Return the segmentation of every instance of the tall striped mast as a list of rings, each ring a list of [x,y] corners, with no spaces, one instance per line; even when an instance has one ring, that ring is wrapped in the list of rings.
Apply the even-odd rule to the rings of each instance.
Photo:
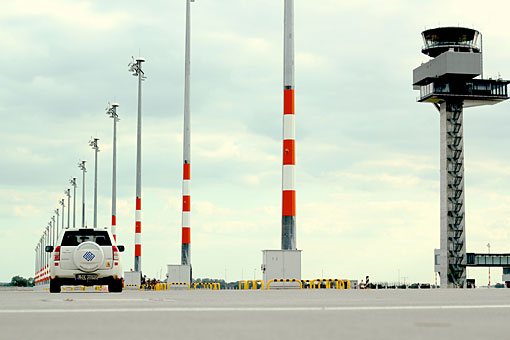
[[[135,219],[135,257],[134,266],[135,272],[141,272],[141,97],[142,93],[141,86],[142,81],[146,78],[142,69],[142,64],[146,59],[139,57],[129,64],[130,68],[129,70],[133,75],[138,77],[138,103],[137,126],[137,150],[136,173],[136,196]]]
[[[296,250],[296,223],[295,168],[295,121],[294,96],[294,0],[284,0],[285,7],[284,12],[284,104],[283,127],[283,157],[282,180],[282,250]]]
[[[117,107],[120,105],[114,102],[111,107],[109,105],[106,111],[107,115],[111,118],[113,118],[113,154],[112,177],[112,211],[111,232],[113,237],[116,242],[116,236],[116,143],[117,129],[116,125],[119,120],[117,112]]]
[[[190,3],[195,1],[193,0],[186,0],[186,22],[185,45],[185,80],[184,103],[184,120],[183,143],[183,181],[182,194],[183,198],[182,213],[182,237],[181,260],[182,265],[191,265],[191,227],[190,223],[191,207],[191,161],[190,138]]]

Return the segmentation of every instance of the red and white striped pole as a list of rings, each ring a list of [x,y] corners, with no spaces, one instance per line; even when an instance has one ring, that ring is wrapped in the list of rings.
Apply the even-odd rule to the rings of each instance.
[[[283,127],[283,157],[282,180],[282,250],[296,250],[296,206],[295,183],[295,135],[294,76],[294,0],[284,0],[285,4],[284,21],[284,104]]]
[[[138,57],[134,62],[130,63],[130,72],[133,72],[133,75],[138,77],[138,104],[137,127],[137,150],[136,173],[136,198],[135,221],[135,257],[134,266],[135,272],[141,272],[141,140],[142,98],[142,81],[146,78],[142,69],[142,63],[146,61],[144,58]]]
[[[190,252],[191,234],[190,229],[191,201],[190,190],[191,186],[190,165],[189,163],[185,163],[183,169],[183,184],[182,193],[183,197],[182,214],[182,243],[181,260],[181,264],[186,265],[190,265]]]
[[[117,112],[117,107],[119,107],[119,104],[113,102],[112,106],[107,108],[106,112],[109,117],[113,119],[113,155],[112,178],[112,212],[111,231],[115,242],[117,241],[116,236],[117,236],[116,227],[116,151],[117,129],[116,125],[119,120]]]
[[[181,260],[182,265],[191,265],[191,251],[190,247],[191,243],[190,219],[191,211],[191,165],[190,136],[190,42],[190,3],[194,0],[186,0],[186,21],[185,44],[185,71],[184,116],[183,147],[183,181],[182,194],[183,198],[182,211],[182,237]]]

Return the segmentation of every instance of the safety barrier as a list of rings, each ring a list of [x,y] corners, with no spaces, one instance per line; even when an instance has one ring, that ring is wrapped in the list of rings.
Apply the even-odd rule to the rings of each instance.
[[[329,289],[331,285],[331,279],[314,279],[316,280],[312,280],[310,284],[310,289],[320,288],[322,283],[325,282],[326,285],[326,289]]]
[[[128,285],[124,285],[123,290],[125,290],[129,287],[136,287],[137,290],[140,290],[140,286],[135,284],[126,284]]]
[[[170,290],[171,286],[187,286],[189,291],[190,289],[190,284],[186,283],[169,283],[167,284],[166,285],[166,290]]]
[[[310,282],[310,284],[309,288],[312,289],[320,289],[322,283],[325,283],[326,289],[330,289],[333,288],[333,283],[336,289],[351,289],[351,287],[350,280],[334,279],[315,279]]]
[[[245,289],[243,290],[249,290],[250,288],[250,282],[251,284],[251,288],[252,290],[256,290],[259,289],[264,290],[264,281],[262,280],[249,280],[245,281],[240,281],[239,284],[239,290]],[[260,289],[258,285],[258,284],[260,283]]]
[[[197,286],[202,286],[203,289],[218,290],[221,288],[220,284],[218,283],[193,283],[194,289],[195,291],[197,288]]]
[[[299,283],[300,287],[299,289],[302,289],[302,285],[303,287],[301,280],[293,279],[273,279],[267,282],[266,290],[269,290],[270,288],[270,284],[274,282],[295,282]]]
[[[86,289],[86,287],[84,286],[74,286],[70,287],[62,287],[62,291],[66,291],[70,290],[71,291],[75,291],[75,289],[80,289],[81,291],[85,291]]]
[[[303,289],[307,289],[305,288],[311,289],[311,280],[301,280],[302,285]]]
[[[158,284],[157,284],[153,286],[153,290],[159,291],[166,290],[167,290],[167,284],[165,283],[160,283]]]

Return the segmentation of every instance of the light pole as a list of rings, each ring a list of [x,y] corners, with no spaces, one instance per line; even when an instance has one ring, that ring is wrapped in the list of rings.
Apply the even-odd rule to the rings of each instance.
[[[70,189],[69,188],[65,190],[64,193],[67,197],[68,201],[67,205],[68,209],[68,215],[67,224],[67,228],[65,229],[69,229],[70,225],[70,197],[71,197],[70,193]]]
[[[42,277],[44,278],[45,269],[46,269],[48,253],[46,253],[45,249],[48,244],[48,235],[49,225],[48,225],[45,230],[43,234],[43,255],[42,253],[43,259],[43,264],[42,269],[43,267],[42,275],[43,273]]]
[[[40,274],[42,266],[42,256],[43,240],[42,235],[39,241],[39,247],[37,256],[38,256],[37,282],[39,285],[40,281]]]
[[[76,228],[76,191],[77,185],[76,181],[77,179],[78,178],[74,177],[72,179],[71,177],[70,183],[73,187],[74,192],[73,193],[73,229]]]
[[[117,108],[119,104],[113,102],[112,107],[108,107],[106,111],[107,115],[111,118],[113,118],[113,155],[112,178],[112,214],[111,231],[114,239],[116,242],[116,130],[116,125],[119,120],[117,112]]]
[[[146,78],[142,69],[142,64],[146,59],[139,57],[128,65],[130,67],[129,70],[133,75],[138,77],[138,104],[137,127],[137,152],[136,175],[136,197],[135,220],[135,255],[134,268],[136,272],[141,272],[141,98],[142,90],[141,83]]]
[[[488,288],[490,288],[490,266],[488,269]],[[490,256],[490,243],[487,244],[488,249],[488,253]]]
[[[53,220],[53,221],[55,225],[55,220],[56,222],[55,232],[56,236],[54,241],[56,241],[58,239],[59,233],[59,210],[58,208],[54,210],[54,212],[56,215],[56,219]]]
[[[51,218],[50,227],[51,225],[51,237],[50,242],[51,240],[51,245],[54,246],[55,240],[56,239],[55,234],[55,217],[54,214]]]
[[[183,198],[182,211],[182,232],[181,265],[191,265],[191,227],[190,223],[191,207],[191,161],[190,138],[191,131],[190,120],[190,59],[191,34],[190,19],[191,21],[190,4],[193,0],[186,0],[186,21],[185,44],[185,73],[184,96],[184,120],[183,143],[183,181],[182,194]]]
[[[37,244],[34,250],[35,254],[34,271],[34,280],[35,280],[37,276],[38,258],[38,251],[39,245]]]
[[[284,12],[284,104],[283,127],[283,156],[282,179],[282,250],[296,250],[296,215],[295,166],[295,124],[294,91],[295,86],[294,77],[294,0],[284,0],[285,11]]]
[[[65,222],[64,224],[65,208],[64,210],[65,206],[65,200],[63,199],[62,198],[59,202],[60,206],[61,204],[62,219],[61,230],[65,229],[64,228],[64,226]]]
[[[89,142],[89,144],[93,150],[95,150],[95,168],[94,189],[94,205],[93,228],[96,229],[97,227],[97,188],[98,162],[98,154],[99,150],[98,143],[99,138],[92,138]]]
[[[82,170],[83,174],[82,191],[82,228],[85,228],[85,178],[86,168],[85,164],[86,162],[87,161],[83,160],[78,164],[79,169]]]

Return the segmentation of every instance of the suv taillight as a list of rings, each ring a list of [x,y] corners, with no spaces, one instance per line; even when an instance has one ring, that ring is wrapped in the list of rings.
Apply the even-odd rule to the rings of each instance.
[[[119,257],[119,252],[117,247],[116,246],[112,246],[113,256],[114,265],[116,266],[118,265]]]
[[[60,246],[57,246],[54,251],[54,261],[56,262],[55,265],[58,265],[57,261],[60,261]]]

